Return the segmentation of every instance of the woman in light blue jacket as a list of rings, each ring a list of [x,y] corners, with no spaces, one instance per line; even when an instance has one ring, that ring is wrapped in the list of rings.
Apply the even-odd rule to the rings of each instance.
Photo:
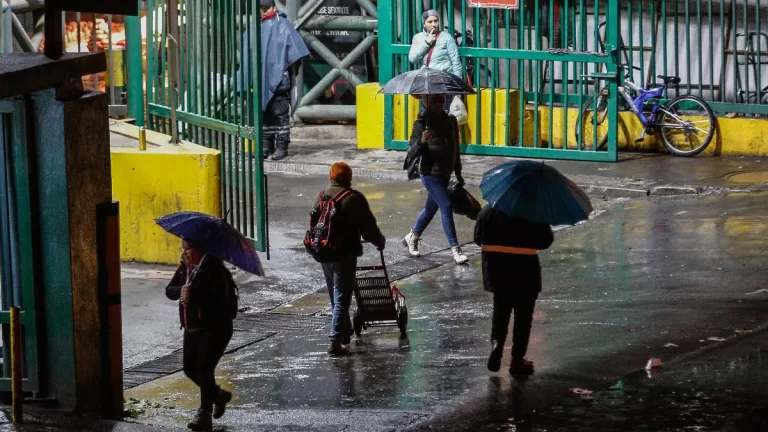
[[[422,20],[424,24],[424,31],[414,35],[409,55],[409,61],[415,65],[450,73],[462,77],[462,66],[455,39],[449,32],[440,32],[440,20],[438,12],[434,10],[427,10],[422,15]],[[446,101],[445,110],[449,109],[452,100],[449,96]]]

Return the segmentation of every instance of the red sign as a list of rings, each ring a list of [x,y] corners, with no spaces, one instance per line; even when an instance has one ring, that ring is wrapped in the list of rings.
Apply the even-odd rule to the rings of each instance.
[[[519,9],[519,0],[469,0],[469,7],[486,8],[511,9]]]

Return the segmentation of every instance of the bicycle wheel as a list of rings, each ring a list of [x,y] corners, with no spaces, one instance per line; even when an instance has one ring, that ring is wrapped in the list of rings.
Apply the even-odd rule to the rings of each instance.
[[[708,104],[698,97],[690,95],[676,97],[670,101],[660,110],[658,126],[664,144],[671,153],[678,156],[693,156],[704,150],[710,143],[714,136],[716,120],[714,114]]]
[[[603,151],[607,143],[608,127],[608,99],[600,93],[596,102],[594,96],[589,98],[583,105],[580,114],[579,119],[576,123],[576,134],[577,142],[581,141],[581,148],[585,150],[592,150],[596,148]]]

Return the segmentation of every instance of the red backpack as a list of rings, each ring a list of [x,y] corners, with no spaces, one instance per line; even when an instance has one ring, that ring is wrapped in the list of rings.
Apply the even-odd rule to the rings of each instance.
[[[338,212],[337,205],[346,197],[352,193],[352,189],[346,189],[342,190],[333,197],[326,195],[324,191],[320,192],[318,198],[319,206],[310,213],[310,226],[305,235],[304,241],[304,245],[306,249],[313,257],[317,262],[332,262],[338,260],[340,247],[343,242],[343,234],[338,230],[334,230],[334,217]]]

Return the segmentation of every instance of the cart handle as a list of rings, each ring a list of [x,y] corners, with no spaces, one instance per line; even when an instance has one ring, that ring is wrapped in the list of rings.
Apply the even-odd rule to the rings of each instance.
[[[383,249],[381,249],[377,248],[380,254],[381,264],[382,262],[381,269],[383,271],[388,284],[390,283],[390,281],[387,269],[383,252]],[[366,244],[370,244],[372,243],[361,238],[361,243],[365,245]],[[360,268],[357,269],[360,270]]]

